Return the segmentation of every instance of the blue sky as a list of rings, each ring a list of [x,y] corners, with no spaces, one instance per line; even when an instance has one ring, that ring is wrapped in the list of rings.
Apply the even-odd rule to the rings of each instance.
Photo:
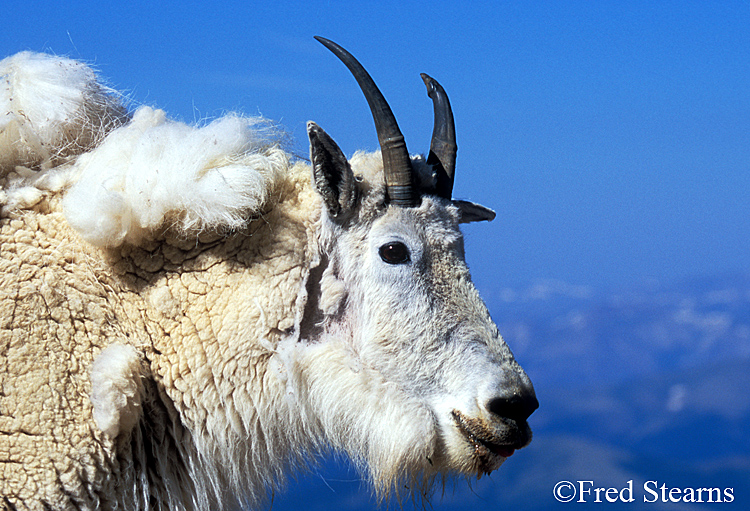
[[[492,223],[466,227],[468,260],[480,289],[527,284],[542,279],[558,279],[575,284],[626,287],[654,279],[669,281],[693,276],[747,270],[750,253],[750,2],[465,2],[351,1],[164,3],[134,1],[115,6],[67,0],[63,2],[16,2],[4,7],[0,46],[5,56],[21,50],[50,51],[94,63],[111,85],[128,93],[135,104],[157,105],[182,120],[201,120],[232,109],[280,120],[293,137],[295,152],[306,155],[305,122],[314,119],[336,139],[347,154],[378,147],[367,105],[345,67],[311,37],[322,34],[351,50],[370,71],[391,104],[413,153],[427,150],[433,113],[418,73],[427,72],[444,84],[454,106],[459,142],[456,194],[496,209],[499,217]]]
[[[750,1],[588,1],[528,2],[306,0],[289,2],[101,2],[13,0],[3,5],[0,58],[22,50],[48,51],[93,63],[110,85],[127,93],[133,105],[152,104],[185,121],[200,121],[233,110],[279,120],[292,136],[292,150],[307,155],[305,123],[313,119],[332,135],[347,154],[378,146],[367,104],[346,68],[312,37],[322,35],[347,47],[370,71],[393,108],[412,152],[427,151],[432,127],[432,107],[418,73],[426,72],[440,81],[450,96],[456,119],[459,149],[455,196],[491,206],[499,214],[494,222],[466,226],[467,258],[480,291],[492,303],[502,303],[502,287],[525,287],[547,278],[567,282],[550,287],[584,295],[587,288],[628,288],[655,280],[662,283],[750,270]],[[608,446],[573,439],[558,446],[538,417],[566,421],[550,412],[550,391],[568,389],[538,386],[542,409],[531,419],[538,438],[489,481],[446,492],[444,509],[485,500],[492,509],[513,501],[505,492],[523,478],[538,484],[513,502],[535,495],[545,508],[551,501],[551,467],[563,466],[562,477],[599,477],[601,458],[614,457]],[[357,475],[336,466],[313,474],[274,501],[273,509],[336,508],[364,509],[371,502]],[[501,314],[504,332],[527,368],[547,354],[548,367],[575,367],[576,361],[557,364],[555,358],[573,353],[618,353],[608,342],[632,343],[632,328],[564,338],[550,328],[540,330],[548,338],[524,351],[518,331],[508,327],[523,302]],[[649,477],[659,477],[666,469],[649,467],[650,459],[629,461]],[[642,312],[642,332],[652,328],[648,314],[660,306],[657,300]],[[592,330],[604,323],[594,314],[608,314],[607,308],[593,307]],[[681,339],[670,308],[665,329]],[[597,402],[576,396],[567,405],[595,406]],[[647,338],[635,347],[663,349]],[[692,450],[701,455],[711,450],[704,446]],[[714,428],[714,416],[703,425]]]

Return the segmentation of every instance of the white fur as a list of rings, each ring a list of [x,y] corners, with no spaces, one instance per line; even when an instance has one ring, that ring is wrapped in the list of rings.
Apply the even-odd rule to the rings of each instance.
[[[142,375],[141,362],[134,347],[121,344],[113,344],[103,350],[93,363],[91,371],[91,401],[93,405],[93,416],[98,427],[112,438],[131,431],[139,419],[141,414]]]
[[[126,122],[128,117],[118,94],[99,83],[93,70],[84,64],[67,58],[29,52],[23,52],[0,61],[0,206],[5,214],[15,209],[31,207],[41,199],[43,191],[58,191],[69,182],[60,176],[50,177],[46,171],[93,147],[112,129]]]
[[[266,193],[289,162],[286,153],[259,136],[259,119],[228,115],[200,128],[167,119],[164,111],[142,106],[136,111],[130,124],[111,133],[100,147],[80,157],[76,163],[78,181],[64,197],[64,210],[68,221],[85,239],[94,245],[112,247],[127,241],[133,243],[169,222],[183,231],[197,231],[214,228],[235,229],[245,224],[248,214],[260,210],[266,199]]]
[[[120,105],[119,97],[98,83],[94,71],[84,64],[67,58],[29,52],[23,52],[0,61],[0,143],[2,159],[0,165],[5,166],[13,158],[16,165],[20,158],[27,165],[38,164],[49,167],[54,157],[65,151],[78,152],[88,149],[115,123],[122,120],[125,112]],[[71,128],[78,130],[71,133]]]

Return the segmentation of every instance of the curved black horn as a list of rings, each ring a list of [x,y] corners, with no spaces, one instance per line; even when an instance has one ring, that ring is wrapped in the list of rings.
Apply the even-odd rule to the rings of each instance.
[[[395,205],[410,207],[418,205],[418,197],[414,190],[411,160],[403,136],[398,126],[395,118],[388,104],[371,77],[360,63],[346,50],[337,44],[324,38],[315,35],[316,39],[337,56],[347,67],[354,76],[367,100],[375,123],[383,160],[386,186],[389,202]]]
[[[423,72],[421,76],[427,88],[428,96],[433,100],[434,114],[434,126],[427,163],[433,166],[437,173],[436,195],[451,200],[454,179],[457,150],[454,120],[448,97],[443,88],[438,82]]]

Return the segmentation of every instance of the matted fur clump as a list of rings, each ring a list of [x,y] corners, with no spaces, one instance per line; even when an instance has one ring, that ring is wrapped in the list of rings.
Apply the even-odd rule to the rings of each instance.
[[[161,228],[172,228],[191,236],[206,230],[231,231],[244,225],[248,216],[260,211],[280,172],[289,166],[289,156],[279,147],[273,126],[264,119],[229,114],[205,126],[195,126],[168,119],[164,111],[142,106],[131,115],[120,102],[120,95],[99,83],[93,70],[82,63],[62,57],[24,52],[0,61],[0,211],[7,215],[13,211],[34,206],[46,195],[70,188],[64,199],[65,216],[83,238],[97,246],[116,246],[125,241],[136,243]]]
[[[65,185],[65,179],[50,179],[46,171],[70,161],[80,154],[95,147],[109,132],[127,122],[130,117],[122,102],[122,96],[99,82],[93,69],[83,63],[63,57],[29,52],[22,52],[0,61],[0,212],[34,205],[41,199],[43,190],[58,189]]]
[[[196,127],[167,119],[165,112],[142,106],[136,111],[130,124],[112,132],[97,149],[81,156],[75,165],[77,183],[66,194],[63,205],[67,219],[83,238],[97,246],[116,246],[125,241],[137,244],[140,239],[167,224],[183,232],[199,232],[207,229],[228,231],[244,226],[248,217],[258,213],[282,171],[288,167],[290,157],[274,143],[263,137],[263,127],[269,124],[261,119],[227,115],[203,127]]]
[[[59,164],[66,158],[74,156],[92,148],[111,130],[127,122],[128,116],[119,94],[99,82],[92,68],[80,62],[63,57],[27,52],[22,52],[0,61],[0,177],[5,175],[19,165],[34,169],[46,169]]]

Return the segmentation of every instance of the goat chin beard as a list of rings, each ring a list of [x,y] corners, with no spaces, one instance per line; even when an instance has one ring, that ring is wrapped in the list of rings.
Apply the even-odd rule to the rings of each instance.
[[[501,456],[495,453],[490,450],[480,442],[476,441],[469,443],[463,440],[456,450],[460,450],[460,455],[450,461],[445,469],[445,476],[453,476],[470,478],[474,477],[478,480],[496,470],[500,468],[509,456]]]
[[[382,458],[377,464],[371,460],[359,460],[355,462],[362,474],[369,474],[372,487],[379,503],[385,502],[393,499],[399,502],[408,494],[418,495],[428,499],[435,487],[435,480],[444,476],[433,464],[433,453],[427,454],[428,450],[423,446],[415,446],[410,450],[401,454],[399,461],[394,458],[391,452],[390,462]]]

